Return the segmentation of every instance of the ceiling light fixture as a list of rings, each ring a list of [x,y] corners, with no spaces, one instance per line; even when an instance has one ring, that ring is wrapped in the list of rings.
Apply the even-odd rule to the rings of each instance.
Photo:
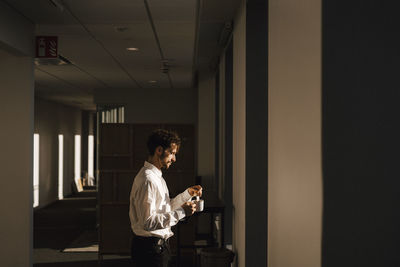
[[[128,47],[130,48],[126,48],[126,50],[131,51],[137,51],[140,49],[133,47]]]
[[[147,82],[150,82],[148,83],[154,84],[158,82],[155,80],[151,80]]]

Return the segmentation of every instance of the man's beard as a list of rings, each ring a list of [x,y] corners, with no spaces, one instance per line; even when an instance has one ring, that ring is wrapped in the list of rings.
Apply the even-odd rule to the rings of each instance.
[[[168,169],[172,163],[173,162],[167,162],[163,161],[167,156],[165,151],[160,158],[161,168],[164,169]],[[169,163],[171,164],[168,164]]]
[[[171,163],[168,164],[168,162],[161,162],[161,166],[162,164],[161,168],[164,169],[169,169],[169,168],[171,165]]]

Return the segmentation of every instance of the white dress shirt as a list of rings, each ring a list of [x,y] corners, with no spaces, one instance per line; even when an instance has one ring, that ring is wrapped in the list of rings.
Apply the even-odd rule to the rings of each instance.
[[[136,176],[133,183],[130,195],[130,208],[129,213],[132,231],[139,236],[154,236],[166,239],[172,236],[171,226],[176,225],[181,219],[185,217],[185,213],[181,205],[192,198],[187,189],[170,201],[168,188],[160,170],[152,164],[146,161],[145,161],[144,165]]]

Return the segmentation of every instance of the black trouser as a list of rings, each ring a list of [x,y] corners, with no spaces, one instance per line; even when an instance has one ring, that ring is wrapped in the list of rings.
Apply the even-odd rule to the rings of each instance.
[[[169,262],[170,258],[170,250],[168,241],[157,237],[145,237],[133,235],[131,247],[131,254],[133,265],[135,267],[168,267]]]

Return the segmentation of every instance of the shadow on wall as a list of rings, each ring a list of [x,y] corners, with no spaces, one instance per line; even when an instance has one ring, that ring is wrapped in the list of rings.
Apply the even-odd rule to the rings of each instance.
[[[324,197],[322,266],[339,266],[343,267],[364,266],[400,266],[400,256],[399,252],[400,236],[399,189],[400,185],[398,165],[400,161],[400,126],[399,121],[400,107],[398,102],[400,98],[398,70],[400,40],[397,35],[400,19],[398,15],[399,4],[395,2],[382,2],[378,0],[364,1],[324,1],[323,16],[323,136],[324,143],[323,154]]]

